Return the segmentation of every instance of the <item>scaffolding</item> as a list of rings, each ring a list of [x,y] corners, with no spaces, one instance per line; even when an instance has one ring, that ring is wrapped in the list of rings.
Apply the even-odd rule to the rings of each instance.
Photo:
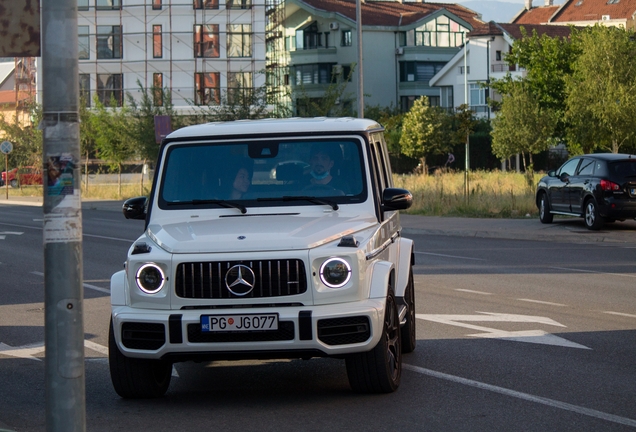
[[[36,74],[35,57],[18,57],[14,59],[15,65],[14,71],[15,91],[15,117],[16,123],[23,125],[31,125],[31,111],[36,99]]]
[[[266,76],[269,102],[274,108],[274,115],[279,117],[287,115],[291,106],[288,89],[289,87],[289,70],[287,64],[284,29],[285,11],[285,0],[265,0],[266,34]]]

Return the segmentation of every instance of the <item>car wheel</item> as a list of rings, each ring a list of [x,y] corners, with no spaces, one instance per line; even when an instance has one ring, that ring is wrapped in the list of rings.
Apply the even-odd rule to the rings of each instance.
[[[109,332],[109,364],[111,379],[112,383],[117,394],[123,398],[154,398],[163,396],[167,390],[171,381],[172,369],[172,363],[161,360],[130,358],[123,355],[119,349],[115,340],[112,320],[111,320]]]
[[[541,222],[545,224],[553,223],[553,216],[550,212],[550,205],[548,201],[546,193],[542,193],[540,198],[539,211],[539,217]]]
[[[19,183],[18,183],[17,179],[14,179],[9,182],[11,183],[9,183],[12,188],[17,188],[19,187]]]
[[[402,363],[401,335],[398,311],[393,291],[390,287],[387,297],[381,337],[377,345],[370,352],[352,354],[346,358],[346,367],[350,385],[354,391],[362,393],[389,393],[395,391],[399,386],[401,378]]]
[[[416,347],[416,327],[415,304],[414,284],[412,267],[409,272],[409,278],[404,297],[407,308],[406,323],[402,326],[401,331],[402,353],[410,353],[414,351]]]
[[[599,214],[597,205],[594,199],[589,199],[585,204],[585,208],[584,217],[585,223],[588,229],[593,230],[600,230],[604,222],[603,218]]]

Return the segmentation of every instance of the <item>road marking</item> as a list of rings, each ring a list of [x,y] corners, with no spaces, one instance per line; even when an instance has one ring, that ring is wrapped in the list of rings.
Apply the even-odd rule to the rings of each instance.
[[[85,283],[83,283],[83,287],[105,293],[110,294],[110,290],[108,289]],[[40,276],[44,276],[44,273],[35,271],[34,271],[30,273],[36,275]]]
[[[469,386],[528,401],[592,417],[627,426],[636,427],[636,420],[607,413],[551,399],[533,395],[485,383],[452,375],[408,364],[403,364],[404,368],[411,371],[436,378],[445,380],[460,384]]]
[[[568,306],[564,304],[550,302],[537,300],[519,298],[518,301],[521,301],[535,303],[554,306],[563,307]]]
[[[628,317],[632,318],[636,318],[636,315],[632,314],[623,313],[619,312],[607,311],[603,311],[603,313],[620,316]]]
[[[12,347],[4,343],[0,342],[0,355],[5,355],[18,358],[29,359],[37,361],[42,361],[42,359],[33,356],[45,352],[44,342],[26,345],[18,347]],[[90,349],[106,356],[108,355],[108,348],[104,346],[88,340],[84,340],[84,346]]]
[[[455,289],[455,291],[459,291],[469,293],[484,295],[492,295],[492,293],[478,291],[466,289]]]
[[[603,274],[619,276],[632,277],[636,277],[636,275],[627,274],[615,273],[603,272],[590,270],[576,269],[571,268],[555,267],[549,267],[549,268],[562,270],[580,272],[588,273]]]
[[[477,312],[484,315],[448,315],[416,314],[416,318],[434,322],[462,327],[480,331],[480,333],[465,335],[472,337],[501,339],[511,341],[533,343],[583,349],[591,349],[583,345],[572,342],[541,330],[507,331],[469,324],[465,322],[501,322],[524,323],[535,323],[563,327],[565,326],[547,317],[479,312]]]
[[[5,232],[0,232],[0,240],[4,240],[6,237],[6,235],[21,235],[24,233],[22,232],[17,232],[3,231]]]
[[[134,242],[137,239],[126,239],[106,236],[102,236],[83,233],[83,236],[86,237],[98,238],[110,240],[119,241],[130,243]],[[44,229],[41,227],[37,227],[5,223],[1,222],[0,224],[3,225],[17,227],[33,229],[42,230]],[[36,220],[39,221],[41,220]]]
[[[443,254],[424,252],[414,251],[415,254],[420,254],[436,256],[454,258],[470,260],[487,261],[486,259],[475,258],[469,257],[458,256]]]

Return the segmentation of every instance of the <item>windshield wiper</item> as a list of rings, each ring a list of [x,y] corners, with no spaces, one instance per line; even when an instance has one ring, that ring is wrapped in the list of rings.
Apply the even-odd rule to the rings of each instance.
[[[338,210],[339,208],[338,204],[333,201],[312,196],[282,196],[284,197],[272,198],[259,198],[256,200],[261,202],[266,201],[308,201],[315,204],[326,205],[330,206],[334,211]]]
[[[246,207],[240,204],[224,200],[212,199],[200,200],[202,199],[197,199],[189,201],[184,201],[170,202],[166,204],[171,205],[178,205],[189,204],[196,205],[215,204],[225,208],[235,208],[241,211],[242,214],[248,213]]]

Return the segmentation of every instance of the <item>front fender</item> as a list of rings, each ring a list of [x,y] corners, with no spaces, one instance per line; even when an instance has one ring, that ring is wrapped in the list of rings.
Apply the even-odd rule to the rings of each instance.
[[[381,299],[386,298],[390,280],[394,267],[392,263],[387,261],[379,261],[373,264],[372,277],[370,287],[370,299]]]
[[[397,271],[397,280],[395,286],[395,293],[396,297],[403,297],[408,283],[410,270],[413,261],[413,240],[400,237],[399,242],[399,255],[397,263],[398,266]]]
[[[128,305],[127,286],[127,281],[125,269],[121,271],[117,272],[112,275],[110,284],[111,300],[111,306],[121,306]]]

